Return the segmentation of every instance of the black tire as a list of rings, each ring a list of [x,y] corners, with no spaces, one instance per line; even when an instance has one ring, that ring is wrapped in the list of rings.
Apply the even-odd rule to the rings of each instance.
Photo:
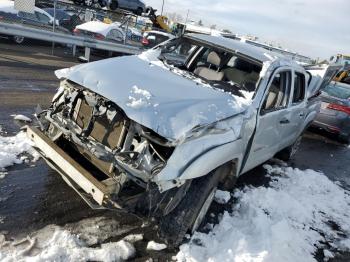
[[[117,1],[113,1],[110,3],[110,7],[109,8],[114,11],[115,10],[119,7],[117,6],[119,6]]]
[[[143,12],[143,10],[140,6],[138,9],[137,7],[136,14],[136,15],[141,16]]]
[[[170,246],[173,247],[179,246],[187,233],[192,233],[197,229],[198,229],[202,221],[198,221],[200,213],[206,212],[207,210],[203,211],[203,206],[210,201],[208,209],[212,200],[208,199],[216,191],[220,178],[221,173],[218,168],[217,170],[212,172],[205,176],[193,180],[186,194],[177,207],[167,215],[160,218],[158,234],[160,238]],[[195,221],[198,227],[194,229]]]
[[[296,153],[299,149],[300,143],[301,145],[302,135],[300,135],[294,143],[290,146],[282,150],[276,154],[276,157],[281,160],[286,161],[286,162],[290,160],[294,157]]]
[[[338,138],[339,142],[346,144],[350,144],[350,133],[349,135],[345,136],[347,135],[340,135]]]

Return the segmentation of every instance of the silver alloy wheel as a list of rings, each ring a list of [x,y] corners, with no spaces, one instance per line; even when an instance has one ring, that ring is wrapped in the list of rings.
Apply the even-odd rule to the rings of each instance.
[[[212,189],[212,190],[208,196],[200,210],[194,223],[191,230],[192,235],[199,227],[203,221],[204,218],[207,213],[212,202],[214,198],[216,190],[216,187]]]
[[[91,7],[92,6],[94,1],[92,0],[84,0],[84,4],[89,7]]]
[[[13,40],[16,42],[14,43],[21,44],[24,42],[24,37],[22,36],[13,36]]]

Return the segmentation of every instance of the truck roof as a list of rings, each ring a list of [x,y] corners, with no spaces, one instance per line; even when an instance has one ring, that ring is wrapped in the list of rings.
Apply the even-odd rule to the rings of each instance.
[[[208,35],[198,34],[186,34],[187,37],[203,42],[206,42],[211,45],[217,46],[237,52],[263,63],[264,62],[271,61],[280,58],[291,60],[293,60],[287,57],[277,53],[272,52],[263,48],[254,46],[243,42],[222,37]]]

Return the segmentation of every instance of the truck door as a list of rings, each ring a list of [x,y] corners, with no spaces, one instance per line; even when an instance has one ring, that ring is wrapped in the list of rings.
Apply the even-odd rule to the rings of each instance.
[[[243,171],[244,172],[264,162],[274,156],[276,152],[282,149],[284,144],[283,140],[285,135],[292,127],[291,123],[293,114],[289,106],[292,81],[292,71],[289,69],[278,69],[274,74],[270,81],[263,98],[262,101],[258,119],[256,132],[246,166]]]
[[[292,91],[290,108],[293,113],[291,120],[291,127],[284,136],[286,144],[285,142],[284,148],[294,143],[297,138],[301,133],[303,131],[305,119],[307,114],[306,97],[306,78],[304,73],[296,71],[294,71],[293,78],[293,86]]]

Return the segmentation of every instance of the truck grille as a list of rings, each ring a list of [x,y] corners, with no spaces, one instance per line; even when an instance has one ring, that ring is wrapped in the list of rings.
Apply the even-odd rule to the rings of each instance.
[[[119,111],[112,122],[107,118],[106,114],[97,117],[94,122],[90,137],[106,146],[112,150],[116,148],[121,146],[125,135],[125,119]],[[90,122],[92,116],[93,110],[88,104],[85,99],[79,98],[76,105],[74,112],[73,117],[77,124],[81,129],[86,129]]]

